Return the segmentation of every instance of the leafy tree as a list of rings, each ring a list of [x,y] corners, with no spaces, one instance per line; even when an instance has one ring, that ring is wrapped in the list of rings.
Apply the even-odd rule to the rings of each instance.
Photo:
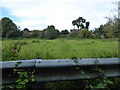
[[[87,22],[86,23],[86,28],[88,29],[89,28],[89,24],[91,23]]]
[[[0,20],[2,23],[2,36],[3,38],[6,37],[10,38],[9,37],[11,38],[14,37],[18,37],[22,35],[22,34],[15,23],[12,23],[14,22],[10,19],[6,17],[4,17]]]
[[[119,20],[118,15],[113,15],[113,17],[106,17],[107,21],[106,24],[102,25],[100,25],[100,27],[95,29],[95,33],[94,31],[95,36],[99,37],[96,35],[100,35],[100,38],[102,36],[106,38],[118,38],[120,34],[120,29],[119,31],[120,27],[120,18]],[[118,7],[118,2],[116,2],[117,5],[116,6]]]
[[[29,29],[28,28],[24,28],[23,32],[24,31],[29,32]]]
[[[30,36],[29,32],[30,32],[28,28],[23,28],[25,29],[21,32],[23,32],[22,37],[29,38]]]
[[[99,26],[101,27],[96,28],[94,32],[95,36],[100,38],[102,37],[107,38],[118,38],[120,34],[120,29],[119,31],[120,25],[119,19],[120,21],[120,19],[116,18],[109,18],[107,17],[108,20],[106,24],[102,25]],[[100,36],[98,36],[98,35],[99,35]]]
[[[19,31],[19,32],[15,30],[12,30],[8,32],[6,36],[8,39],[9,37],[12,38],[17,37],[22,35],[22,32]]]
[[[60,35],[60,31],[57,29],[55,29],[55,33],[56,31],[57,36]]]
[[[78,37],[78,33],[74,32],[70,33],[69,32],[69,36],[73,38],[74,38]]]
[[[53,39],[57,38],[57,37],[59,33],[59,31],[55,29],[56,28],[52,25],[50,26],[48,26],[47,29],[44,30],[45,37],[48,39]]]
[[[92,36],[92,32],[90,31],[87,30],[89,29],[82,29],[80,32],[79,30],[78,37],[83,38],[91,38]]]
[[[120,19],[118,18],[112,18],[114,19],[110,18],[109,18],[107,23],[105,24],[104,28],[107,35],[105,35],[109,38],[115,38],[119,37],[120,29],[119,31],[120,27],[120,21],[119,23]]]
[[[82,17],[80,17],[77,19],[72,21],[73,26],[75,26],[76,25],[79,30],[79,28],[80,26],[82,30],[82,28],[87,28],[88,29],[90,23],[85,21],[87,20]],[[85,23],[86,25],[87,26],[84,25]]]
[[[33,32],[32,30],[32,33],[31,37],[39,37],[40,35],[40,31],[38,30],[34,30]]]
[[[61,33],[62,35],[66,35],[70,33],[69,32],[68,30],[62,30]]]
[[[39,38],[44,38],[45,36],[44,31],[40,31],[39,34]]]

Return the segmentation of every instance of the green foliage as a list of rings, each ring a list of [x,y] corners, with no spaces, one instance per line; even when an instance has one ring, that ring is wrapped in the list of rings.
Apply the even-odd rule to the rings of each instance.
[[[119,84],[120,80],[120,78],[109,78],[108,80],[104,80],[100,78],[98,79],[99,78],[95,79],[91,79],[87,80],[89,79],[84,80],[74,81],[65,81],[55,82],[51,82],[47,83],[46,87],[48,88],[46,89],[53,90],[59,89],[62,90],[67,90],[73,88],[71,89],[75,89],[80,90],[78,89],[85,90],[100,90],[98,89],[102,90],[101,89],[109,90],[116,89],[114,90],[118,89],[117,90],[120,88]]]
[[[91,90],[92,88],[92,90],[105,89],[109,90],[114,89],[118,89],[119,87],[118,83],[120,82],[120,78],[108,78],[105,76],[105,72],[99,67],[97,66],[92,69],[99,73],[100,77],[95,79],[88,79],[76,81],[66,81],[68,82],[63,81],[54,83],[50,82],[52,83],[47,83],[47,88],[50,88],[50,90],[53,89],[57,89],[55,88],[64,90],[72,88],[76,89],[89,90],[87,89]],[[81,72],[80,73],[80,74],[85,75],[86,73],[79,68],[81,67],[74,67]]]
[[[15,66],[19,66],[22,62],[20,61],[16,63]]]
[[[39,38],[44,38],[45,36],[44,31],[40,31],[39,34]]]
[[[108,18],[108,20],[106,24],[102,25],[101,25],[97,28],[95,29],[94,33],[97,39],[98,38],[118,38],[120,34],[118,33],[120,33],[119,29],[120,23],[118,18],[115,18],[111,19],[113,18]]]
[[[96,65],[99,61],[97,58],[95,61],[95,63]]]
[[[18,68],[20,69],[13,69],[13,74],[14,72],[16,76],[17,74],[18,78],[16,80],[16,84],[4,86],[2,86],[2,90],[27,90],[30,88],[28,87],[32,85],[29,85],[35,82],[35,69],[31,68],[23,69]],[[15,65],[20,64],[20,62],[18,63]]]
[[[97,82],[97,83],[89,85],[89,88],[94,89],[109,89],[109,85],[113,85],[114,83],[108,79],[108,78],[105,74],[104,70],[103,70],[98,66],[97,66],[92,69],[98,72],[99,72],[100,78],[98,80],[97,78],[95,82]]]
[[[33,30],[32,33],[31,37],[35,38],[33,37],[39,37],[40,35],[40,31],[38,30]]]
[[[28,38],[32,36],[28,33],[30,32],[28,28],[23,28],[25,29],[21,32],[23,32],[22,37]]]
[[[30,30],[26,28],[21,32],[23,32],[22,37],[29,38],[35,38],[38,37],[36,38],[40,37],[41,31],[37,30],[29,31]]]
[[[74,56],[70,59],[75,59],[76,60],[78,58]]]
[[[48,39],[53,39],[57,38],[58,34],[59,36],[59,31],[55,29],[55,28],[52,24],[50,27],[49,25],[45,31],[45,37]]]
[[[20,45],[27,45],[29,43],[26,41],[18,41],[17,43]]]
[[[48,51],[46,51],[45,55],[45,59],[54,59],[53,55],[50,55],[52,54]]]
[[[76,38],[78,37],[78,33],[72,32],[74,33],[70,33],[69,36],[69,37]]]
[[[79,31],[78,36],[81,38],[91,38],[92,36],[92,32],[91,32],[86,29],[83,29]]]
[[[55,82],[51,82],[47,83],[47,89],[52,90],[59,90],[57,89],[62,90],[67,90],[76,89],[74,90],[84,89],[84,85],[82,84],[84,84],[82,80],[80,81],[65,81]]]
[[[41,42],[38,40],[32,40],[32,43]]]
[[[19,77],[16,81],[17,85],[14,86],[18,89],[27,89],[29,83],[31,82],[35,82],[35,70],[34,69],[30,69],[30,68],[26,70],[24,69],[16,69],[12,70],[14,71],[14,73],[18,74],[18,78]]]
[[[41,31],[37,30],[30,31],[28,30],[30,29],[26,28],[21,32],[23,32],[22,37],[27,38],[36,38],[40,37],[43,38],[39,35],[41,35]]]
[[[5,61],[13,60],[20,59],[19,54],[21,48],[19,43],[17,42],[12,44],[11,42],[11,46],[10,44],[7,48],[7,46],[3,46],[2,53],[2,60]]]
[[[19,37],[23,34],[18,30],[12,30],[8,32],[7,31],[6,37],[9,38]]]
[[[54,59],[52,58],[59,59],[69,59],[73,57],[82,58],[111,58],[118,57],[118,41],[114,39],[93,39],[95,40],[91,39],[64,39],[60,38],[62,39],[48,40],[42,39],[40,40],[36,39],[32,39],[14,40],[12,39],[8,40],[2,40],[3,44],[2,51],[3,49],[2,55],[3,53],[3,60],[10,60],[27,59],[31,59],[40,57],[46,59]],[[16,44],[14,43],[17,43],[17,47],[21,46],[20,47],[20,50],[15,55],[12,51],[12,47]]]
[[[18,37],[22,35],[22,34],[18,28],[13,22],[12,20],[6,17],[3,17],[0,21],[1,23],[2,21],[2,37],[4,38],[5,37],[9,38]]]
[[[70,33],[69,32],[68,30],[62,30],[61,33],[62,35],[66,35]]]
[[[102,25],[99,26],[101,27],[95,28],[95,30],[93,32],[84,30],[82,30],[78,33],[69,33],[69,31],[67,30],[62,30],[60,34],[59,30],[55,29],[55,26],[52,25],[47,27],[46,29],[42,30],[43,31],[37,30],[30,31],[28,30],[30,29],[26,28],[22,31],[20,31],[20,27],[16,27],[18,26],[10,19],[6,17],[3,17],[0,21],[1,24],[2,22],[2,37],[5,38],[15,38],[17,37],[32,38],[36,37],[39,38],[56,39],[59,36],[61,36],[61,38],[65,37],[61,35],[65,35],[70,34],[67,36],[71,36],[68,38],[78,38],[76,37],[85,38],[92,38],[90,37],[97,38],[119,38],[120,36],[119,25],[120,27],[119,19],[115,17],[115,18],[111,19],[113,18],[108,18],[108,20],[106,24]],[[82,17],[80,17],[77,19],[72,21],[73,26],[75,26],[75,24],[78,28],[78,30],[81,26],[81,29],[88,29],[90,24],[90,23],[86,21],[87,20]]]
[[[74,56],[70,59],[73,59],[76,65],[77,63],[78,65],[79,59],[78,61],[77,57]]]
[[[108,57],[117,57],[118,51],[118,41],[114,39],[91,39],[64,39],[60,38],[62,39],[48,40],[29,39],[17,40],[10,39],[4,40],[3,41],[3,49],[5,54],[7,55],[3,56],[4,60],[17,60],[22,57],[23,58],[29,59],[33,59],[41,57],[45,59],[54,59],[52,58],[59,59],[66,59],[70,58],[75,60],[73,60],[77,65],[78,61],[78,60],[76,59],[81,57],[83,58],[98,57],[96,58],[101,57],[105,58]],[[47,83],[47,87],[51,89],[60,89],[65,90],[70,88],[83,89],[87,90],[88,89],[107,89],[111,88],[113,89],[117,87],[118,89],[119,85],[120,79],[110,79],[105,77],[104,72],[101,68],[97,67],[94,67],[94,71],[98,72],[100,76],[100,78],[89,80],[71,81],[63,82],[65,81],[53,83]],[[21,89],[25,90],[33,80],[34,83],[35,79],[35,73],[31,74],[32,70],[23,70],[17,69],[13,71],[18,75],[18,79],[16,81],[17,85],[15,86],[11,86],[8,88],[14,88]],[[76,67],[77,71],[78,69],[80,70],[80,74],[84,75],[87,73],[83,70],[82,70],[78,67]],[[17,46],[17,48],[16,52],[12,52],[12,48]],[[16,62],[16,67],[20,65],[21,63],[22,62],[18,62],[17,64]],[[98,63],[99,61],[100,60],[96,60],[95,63]],[[33,41],[35,43],[30,43]],[[39,41],[41,42],[37,42],[37,40]],[[20,45],[20,50],[19,48]],[[12,45],[11,43],[12,41]],[[34,70],[33,72],[35,72]],[[8,90],[7,88],[6,90]]]
[[[83,27],[84,28],[88,29],[90,23],[85,21],[87,20],[82,17],[80,17],[77,19],[72,21],[73,26],[75,26],[75,24],[78,28],[78,30],[80,26],[82,30]],[[84,24],[85,22],[86,26]]]

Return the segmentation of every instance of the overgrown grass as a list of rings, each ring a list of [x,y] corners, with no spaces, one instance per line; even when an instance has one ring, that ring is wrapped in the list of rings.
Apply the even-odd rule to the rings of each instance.
[[[50,59],[65,59],[88,58],[111,58],[118,57],[118,41],[115,39],[62,39],[48,40],[42,39],[38,39],[32,38],[34,39],[4,39],[2,45],[2,57],[3,61],[13,60],[24,59],[33,59],[37,58]],[[66,81],[57,82],[53,83],[55,82],[46,83],[46,88],[49,90],[54,90],[58,89],[63,90],[68,90],[72,88],[79,89],[81,88],[85,90],[90,89],[94,89],[96,90],[97,87],[101,88],[105,87],[104,88],[118,89],[119,87],[120,78],[110,78],[111,82],[108,80],[104,80],[100,78],[101,79],[87,80],[74,81],[70,81],[64,82]],[[9,87],[10,89],[10,86],[6,87],[6,86],[2,88],[7,88],[4,90],[8,90]],[[112,85],[108,83],[113,83]],[[13,48],[16,47],[16,49]],[[13,51],[16,50],[16,52]],[[14,85],[13,88],[15,87]]]
[[[114,39],[58,39],[52,40],[34,39],[25,39],[19,40],[21,39],[15,40],[9,40],[5,39],[7,40],[3,40],[3,58],[6,58],[7,54],[11,53],[10,51],[10,47],[16,43],[18,43],[20,46],[20,50],[18,56],[20,57],[15,59],[33,59],[37,58],[50,59],[70,59],[71,57],[84,58],[110,58],[117,57],[118,55],[118,41]],[[5,54],[6,52],[6,56]]]

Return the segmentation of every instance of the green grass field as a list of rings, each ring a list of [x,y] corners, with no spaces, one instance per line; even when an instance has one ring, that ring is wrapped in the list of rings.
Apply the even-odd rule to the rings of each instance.
[[[27,59],[33,59],[41,57],[44,59],[62,59],[79,58],[110,58],[117,57],[118,55],[118,40],[116,39],[56,39],[52,40],[36,39],[20,39],[16,40],[10,39],[4,39],[2,43],[2,47],[3,53],[2,51],[3,61],[10,60]],[[58,82],[52,83],[54,82],[46,83],[46,87],[51,89],[48,90],[54,90],[59,88],[62,90],[67,90],[62,88],[75,88],[80,87],[81,83],[82,85],[84,84],[89,86],[93,85],[95,87],[102,83],[111,82],[107,79],[106,78],[106,82],[104,82],[102,78],[98,79],[92,79],[88,81],[88,80],[73,81],[63,82],[65,81]],[[14,43],[18,43],[19,46],[20,44],[20,50],[15,56],[14,53],[12,51],[11,47],[12,47],[16,44]],[[120,80],[119,78],[113,78],[111,79],[114,84],[112,84],[113,89],[114,88],[119,87],[119,84],[118,84]],[[110,83],[106,83],[108,84],[104,85],[106,87],[110,87],[111,89]],[[86,86],[81,87],[84,88],[86,88]]]
[[[10,52],[6,50],[16,42],[19,42],[20,44],[20,52],[18,53],[19,59],[33,59],[41,57],[44,59],[69,59],[74,57],[79,58],[98,58],[98,57],[102,58],[106,58],[117,57],[118,51],[118,41],[114,39],[71,39],[58,39],[52,40],[34,39],[20,39],[16,40],[6,39],[8,40],[3,40],[2,45],[3,43],[3,54],[7,54],[5,53]],[[3,58],[5,58],[5,55],[3,55]]]

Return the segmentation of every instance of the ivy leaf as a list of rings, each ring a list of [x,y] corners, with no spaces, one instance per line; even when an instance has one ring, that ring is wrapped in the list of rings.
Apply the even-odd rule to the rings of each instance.
[[[32,78],[31,81],[34,82],[36,80]]]
[[[17,84],[24,85],[26,84],[25,81],[22,81]]]
[[[80,74],[85,74],[85,72],[83,71],[79,71],[82,73]]]
[[[105,88],[106,85],[102,84],[98,84],[96,88]]]
[[[35,78],[35,75],[31,75],[31,78]]]
[[[28,83],[28,79],[25,79],[24,82]]]
[[[23,80],[19,79],[17,80],[15,81],[18,82],[22,81]]]

